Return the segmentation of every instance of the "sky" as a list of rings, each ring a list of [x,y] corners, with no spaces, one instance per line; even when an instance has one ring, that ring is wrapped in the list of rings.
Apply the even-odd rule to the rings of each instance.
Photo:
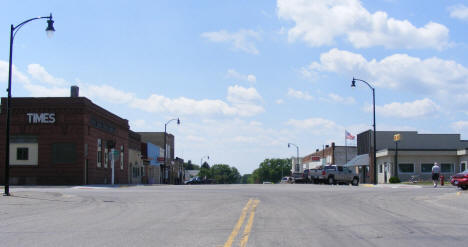
[[[169,123],[167,131],[175,135],[175,155],[198,164],[203,156],[210,156],[209,164],[223,163],[235,166],[243,174],[252,172],[265,158],[283,158],[295,156],[296,150],[287,146],[289,142],[298,145],[301,157],[327,144],[345,145],[345,129],[354,135],[372,128],[372,92],[365,83],[358,82],[356,88],[350,87],[353,77],[364,80],[376,89],[376,130],[413,130],[422,133],[456,133],[468,140],[468,37],[466,33],[468,22],[468,1],[456,0],[371,0],[276,0],[233,0],[139,1],[135,0],[23,1],[5,0],[0,11],[0,48],[0,87],[7,88],[10,24],[16,25],[30,18],[52,14],[56,31],[52,39],[45,35],[46,20],[37,20],[26,25],[14,36],[12,97],[37,97],[70,96],[70,85],[79,85],[81,95],[128,121],[133,131],[164,131],[164,125],[169,119],[180,118],[181,124]]]

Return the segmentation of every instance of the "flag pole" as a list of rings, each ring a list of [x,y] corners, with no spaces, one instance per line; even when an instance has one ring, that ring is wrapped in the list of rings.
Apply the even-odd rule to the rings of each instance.
[[[347,156],[348,147],[347,149],[347,142],[346,129],[345,131],[345,160],[346,158],[345,165],[348,161]]]

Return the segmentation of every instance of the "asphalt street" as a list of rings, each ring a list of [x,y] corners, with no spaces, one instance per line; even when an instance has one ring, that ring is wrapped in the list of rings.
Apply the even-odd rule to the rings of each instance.
[[[468,193],[449,186],[438,188],[415,186],[337,186],[301,184],[266,184],[262,185],[217,185],[108,187],[96,186],[61,187],[11,187],[12,197],[0,197],[0,246],[226,246],[426,246],[466,246],[468,238]]]

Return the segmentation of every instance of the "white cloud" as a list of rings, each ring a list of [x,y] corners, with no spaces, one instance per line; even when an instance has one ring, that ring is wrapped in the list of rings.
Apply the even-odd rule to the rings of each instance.
[[[288,91],[287,95],[294,98],[308,100],[312,100],[315,98],[308,93],[309,92],[305,92],[297,90],[296,90],[289,88]]]
[[[213,42],[222,43],[230,43],[233,50],[238,50],[243,51],[247,53],[254,54],[259,54],[259,52],[255,45],[255,41],[257,41],[261,39],[260,33],[252,30],[246,30],[242,29],[238,31],[231,33],[225,30],[214,32],[206,32],[201,34],[201,36]]]
[[[448,7],[448,11],[450,12],[450,17],[466,21],[468,21],[468,7],[464,6],[466,5],[458,4],[460,5],[456,5]]]
[[[84,84],[80,84],[80,94],[87,97],[92,98],[99,98],[111,103],[117,103],[124,104],[133,102],[136,98],[133,93],[129,93],[113,87],[109,85],[100,85]]]
[[[349,77],[350,79],[354,76],[365,79],[376,87],[404,90],[408,90],[416,94],[437,96],[441,100],[449,100],[453,103],[462,104],[468,102],[468,99],[464,96],[468,94],[468,69],[462,65],[450,60],[445,60],[435,57],[424,59],[410,56],[406,54],[396,54],[386,57],[379,61],[375,60],[368,60],[361,55],[347,51],[339,50],[336,48],[320,55],[320,62],[314,62],[306,68],[302,68],[312,73],[327,72],[339,73]]]
[[[148,112],[162,112],[179,114],[184,115],[214,115],[237,116],[248,117],[264,112],[264,108],[260,105],[262,98],[254,87],[247,88],[236,85],[230,86],[227,90],[227,101],[216,99],[207,99],[197,100],[184,97],[174,98],[169,98],[161,95],[153,94],[146,98],[139,98],[133,93],[118,89],[109,85],[97,85],[78,82],[77,83],[80,87],[80,95],[87,97],[93,100],[97,99],[114,104],[126,104],[133,108]],[[35,82],[31,82],[27,76],[18,71],[15,71],[18,81],[22,82],[24,89],[28,91],[32,97],[68,97],[70,90],[65,80],[56,78],[51,75],[40,65],[36,64],[28,65],[28,72],[39,82],[44,82],[47,84],[40,84]],[[0,81],[8,64],[0,60]],[[136,126],[141,123],[136,121]]]
[[[232,78],[243,81],[247,81],[253,83],[257,82],[256,81],[256,76],[252,74],[245,75],[241,74],[235,70],[233,69],[229,69],[226,74],[226,78]]]
[[[448,46],[448,28],[438,23],[430,22],[422,27],[415,27],[412,23],[407,20],[399,20],[389,17],[386,12],[378,11],[374,13],[370,13],[364,8],[359,0],[316,0],[312,1],[300,0],[277,0],[278,17],[282,19],[293,21],[295,25],[288,32],[288,37],[291,42],[300,39],[312,46],[334,45],[336,39],[340,37],[345,37],[355,48],[362,48],[376,46],[383,46],[386,48],[431,48],[442,49]]]
[[[352,97],[344,97],[337,94],[331,93],[329,95],[328,93],[328,98],[325,99],[326,101],[334,103],[349,104],[353,104],[355,103],[355,99]]]
[[[247,103],[258,100],[261,100],[262,98],[259,94],[256,89],[252,87],[248,88],[246,88],[236,85],[228,87],[228,93],[227,100],[235,104]]]
[[[12,76],[13,76],[12,80],[12,84],[18,82],[23,83],[27,83],[29,82],[29,78],[24,74],[15,67],[17,66],[12,65]],[[8,83],[9,64],[8,62],[0,60],[0,82]]]
[[[307,119],[302,120],[292,119],[288,120],[287,125],[289,125],[293,127],[298,129],[307,130],[311,133],[317,135],[326,135],[326,133],[337,132],[341,132],[344,128],[333,121],[331,120],[320,118],[309,118]]]
[[[28,72],[31,76],[32,78],[41,82],[45,82],[45,83],[56,86],[63,86],[69,84],[63,79],[54,77],[47,72],[44,67],[38,64],[32,64],[28,65]]]
[[[421,100],[416,100],[412,102],[405,102],[403,103],[395,102],[381,106],[376,106],[376,112],[380,114],[388,117],[409,118],[416,118],[423,117],[432,116],[437,113],[441,108],[434,102],[430,99],[426,98]]]
[[[283,104],[284,102],[284,100],[282,99],[278,99],[274,102],[276,102],[276,104]]]

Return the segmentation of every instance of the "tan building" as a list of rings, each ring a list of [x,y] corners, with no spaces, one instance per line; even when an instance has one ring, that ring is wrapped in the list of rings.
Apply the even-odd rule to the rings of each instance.
[[[377,161],[377,177],[378,183],[388,183],[390,178],[394,176],[398,177],[401,181],[407,181],[412,177],[418,180],[431,180],[432,168],[435,161],[441,166],[441,174],[447,179],[454,174],[467,169],[468,159],[468,140],[460,140],[460,134],[420,134],[415,131],[377,131],[377,151],[376,155]],[[369,130],[362,133],[358,134],[358,157],[369,155],[368,163],[372,164],[373,136],[373,131]],[[360,164],[361,167],[368,167],[370,181],[365,182],[373,182],[373,169],[372,165],[366,164]],[[395,134],[400,134],[400,140],[396,143],[393,138]]]
[[[142,157],[141,152],[141,136],[133,131],[129,131],[129,136],[128,165],[129,163],[128,169],[129,179],[128,184],[139,184],[143,183],[142,178],[144,174],[144,169]]]

